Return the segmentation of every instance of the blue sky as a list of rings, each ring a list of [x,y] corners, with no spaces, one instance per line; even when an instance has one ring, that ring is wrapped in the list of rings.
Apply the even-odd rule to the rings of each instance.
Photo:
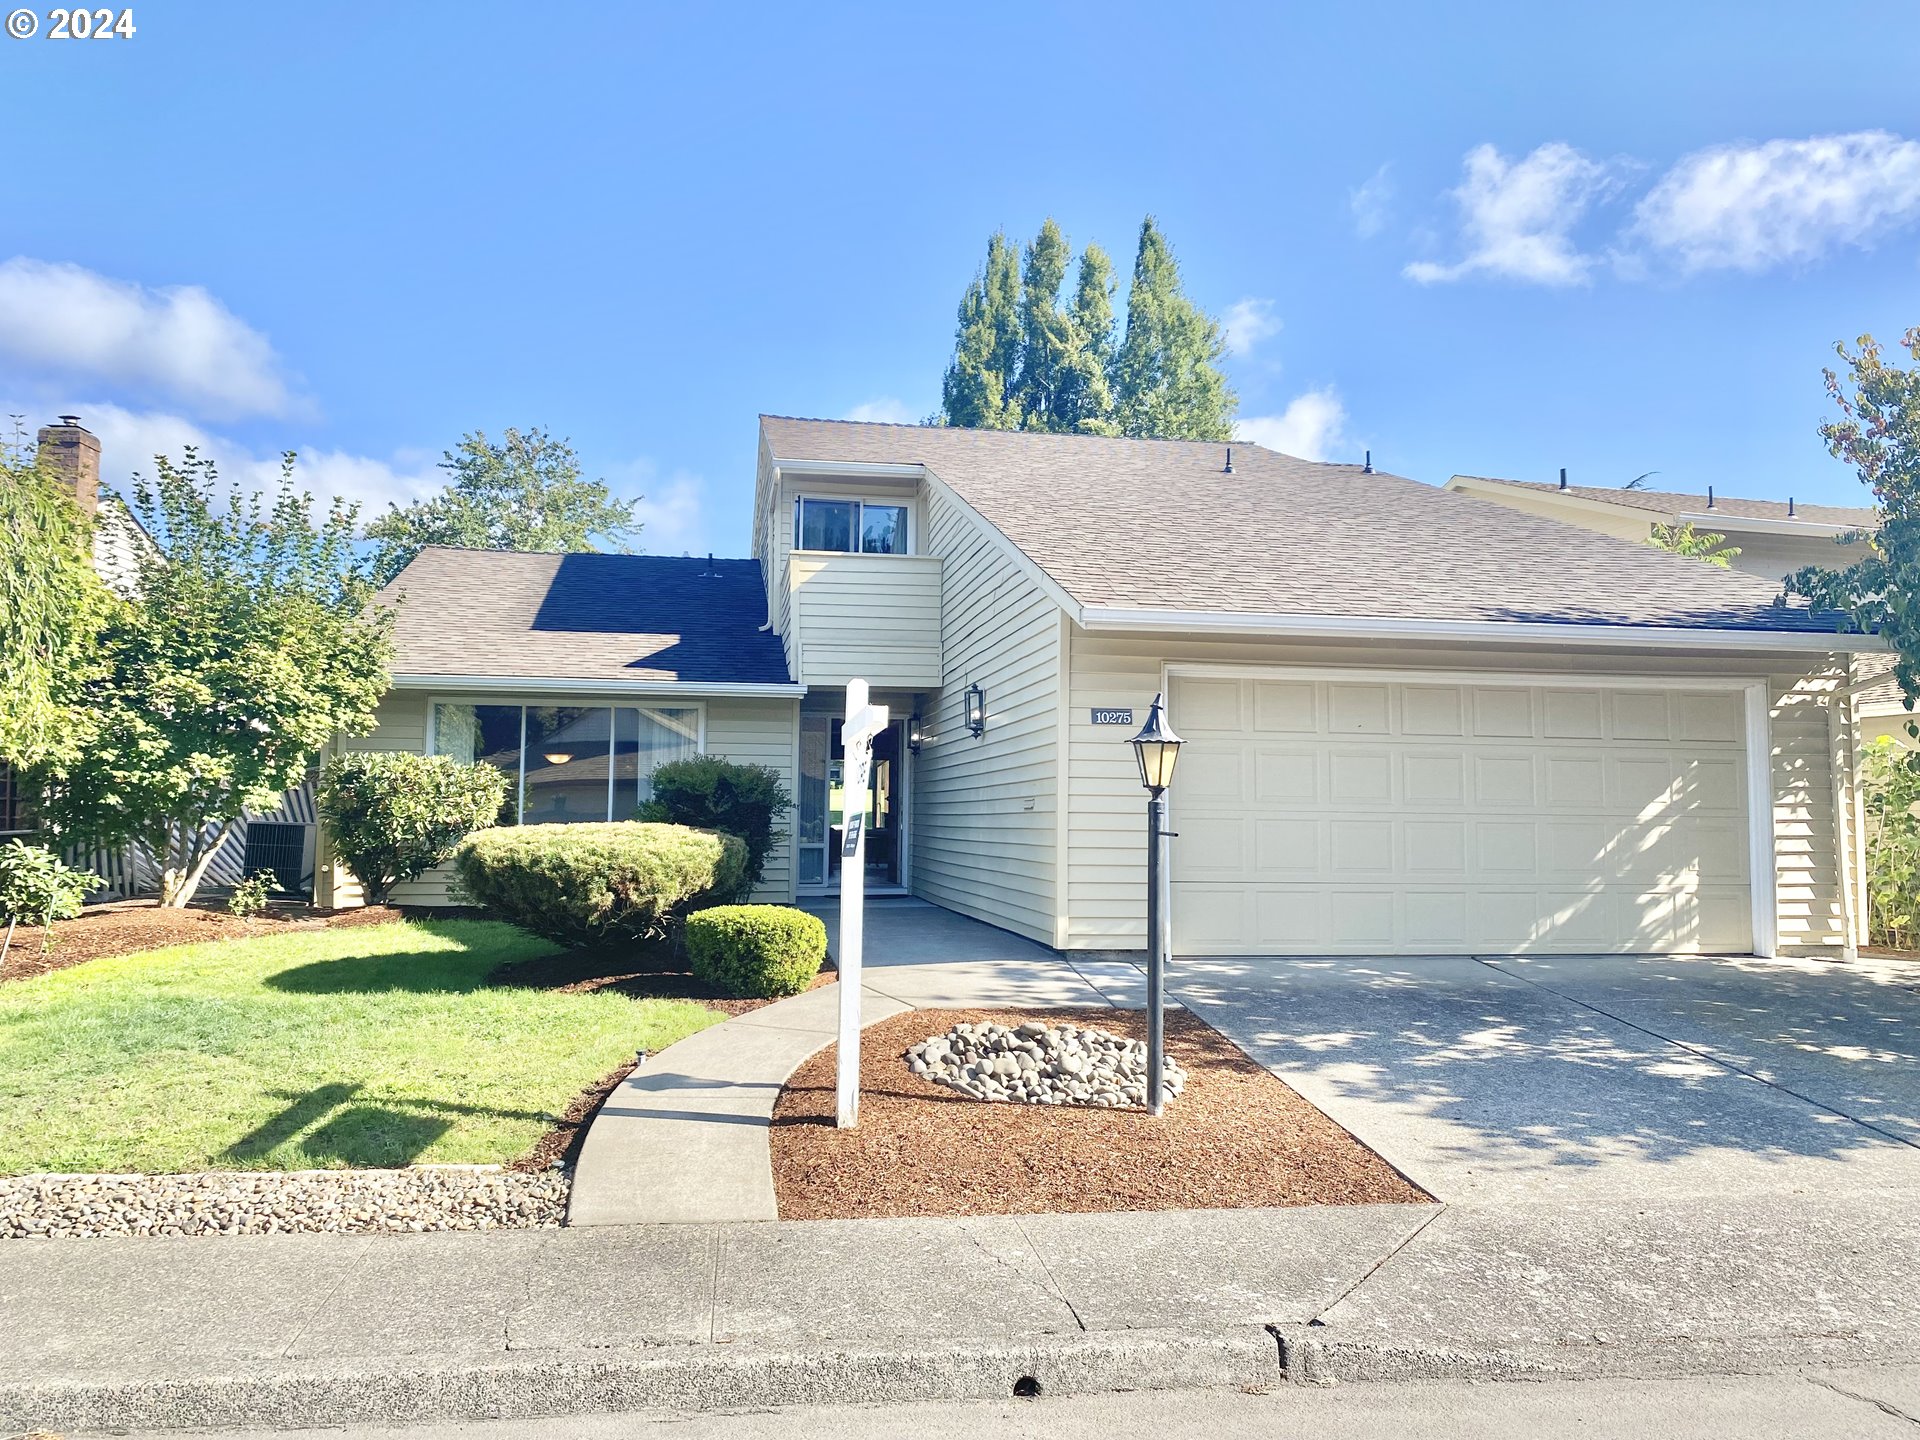
[[[1610,485],[1656,470],[1651,485],[1858,504],[1865,493],[1815,436],[1833,341],[1920,325],[1920,8],[1905,3],[1547,6],[1517,5],[762,6],[144,3],[131,40],[0,40],[0,132],[12,141],[0,230],[0,407],[37,423],[75,409],[104,437],[109,479],[123,479],[154,449],[198,438],[238,473],[296,447],[315,483],[376,504],[434,484],[433,460],[467,428],[543,424],[574,439],[590,471],[646,498],[649,549],[745,551],[757,412],[916,419],[934,409],[960,292],[996,226],[1024,240],[1047,214],[1128,264],[1141,215],[1154,212],[1174,242],[1191,295],[1230,326],[1245,433],[1326,459],[1359,459],[1434,483],[1457,471]]]

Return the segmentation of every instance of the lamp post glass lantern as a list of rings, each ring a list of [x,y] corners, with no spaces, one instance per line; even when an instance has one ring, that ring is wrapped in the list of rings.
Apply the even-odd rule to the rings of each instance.
[[[1169,828],[1166,793],[1173,776],[1181,741],[1166,722],[1164,694],[1157,694],[1141,731],[1131,741],[1138,761],[1143,786],[1148,792],[1148,986],[1147,1004],[1149,1028],[1147,1105],[1150,1116],[1160,1116],[1164,1103],[1165,1051],[1164,1036],[1165,972],[1171,949]]]
[[[965,693],[965,723],[970,734],[976,738],[983,736],[985,727],[985,700],[983,688],[976,682],[968,687]]]

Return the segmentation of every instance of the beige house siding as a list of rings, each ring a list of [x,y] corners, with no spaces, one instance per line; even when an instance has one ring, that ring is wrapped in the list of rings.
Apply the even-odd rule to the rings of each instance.
[[[795,738],[798,722],[798,699],[727,697],[705,699],[705,751],[743,762],[765,764],[779,772],[790,793],[795,787]],[[376,711],[376,728],[366,736],[342,738],[333,752],[401,750],[425,754],[428,740],[428,708],[433,696],[423,690],[391,691]],[[437,907],[462,903],[451,866],[441,866],[394,890],[394,904]],[[317,866],[319,903],[349,908],[363,903],[359,885],[335,862],[323,825]],[[790,836],[770,859],[754,900],[789,902],[793,895],[793,856]],[[631,703],[632,697],[572,692],[562,695],[531,693],[488,697],[502,704],[558,704]]]
[[[1512,489],[1508,487],[1477,487],[1462,484],[1455,491],[1474,499],[1577,526],[1584,529],[1628,540],[1643,541],[1649,538],[1652,522],[1659,517],[1644,513],[1636,514],[1558,500],[1552,493]]]
[[[1067,949],[1136,949],[1144,947],[1145,799],[1124,728],[1091,725],[1090,711],[1097,707],[1133,707],[1138,716],[1162,686],[1164,663],[1378,667],[1386,672],[1435,670],[1570,677],[1591,674],[1769,679],[1779,942],[1782,950],[1834,954],[1845,944],[1844,897],[1828,714],[1836,695],[1831,675],[1756,675],[1752,660],[1713,656],[1553,654],[1535,650],[1453,649],[1226,641],[1090,633],[1076,627],[1070,636],[1067,702],[1069,812],[1065,818]]]
[[[911,880],[915,895],[1051,945],[1055,938],[1060,660],[1058,607],[1010,557],[1001,538],[937,488],[927,498],[926,550],[942,557],[940,631],[943,676],[922,717],[926,741],[913,766]],[[980,683],[986,697],[986,733],[976,740],[965,729],[965,690]]]
[[[788,560],[791,622],[794,635],[789,658],[795,680],[810,686],[844,687],[850,678],[865,678],[872,687],[915,690],[937,688],[941,683],[941,560],[937,555],[918,554],[898,556],[793,552]]]

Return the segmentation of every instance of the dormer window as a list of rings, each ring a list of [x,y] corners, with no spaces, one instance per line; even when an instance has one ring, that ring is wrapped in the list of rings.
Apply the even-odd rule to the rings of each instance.
[[[908,554],[908,507],[902,504],[877,503],[858,500],[802,497],[796,501],[795,547],[802,550],[899,555]]]

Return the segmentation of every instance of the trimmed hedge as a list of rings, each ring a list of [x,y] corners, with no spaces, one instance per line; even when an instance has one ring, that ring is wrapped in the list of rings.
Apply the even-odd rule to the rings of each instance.
[[[746,846],[736,837],[675,825],[619,822],[499,827],[476,832],[460,844],[454,860],[469,899],[526,930],[567,944],[664,936],[690,909],[736,890],[746,863]]]
[[[827,931],[821,919],[794,908],[774,905],[725,905],[703,910],[687,918],[684,940],[694,975],[738,997],[765,998],[798,994],[807,989],[819,971],[827,950]]]

